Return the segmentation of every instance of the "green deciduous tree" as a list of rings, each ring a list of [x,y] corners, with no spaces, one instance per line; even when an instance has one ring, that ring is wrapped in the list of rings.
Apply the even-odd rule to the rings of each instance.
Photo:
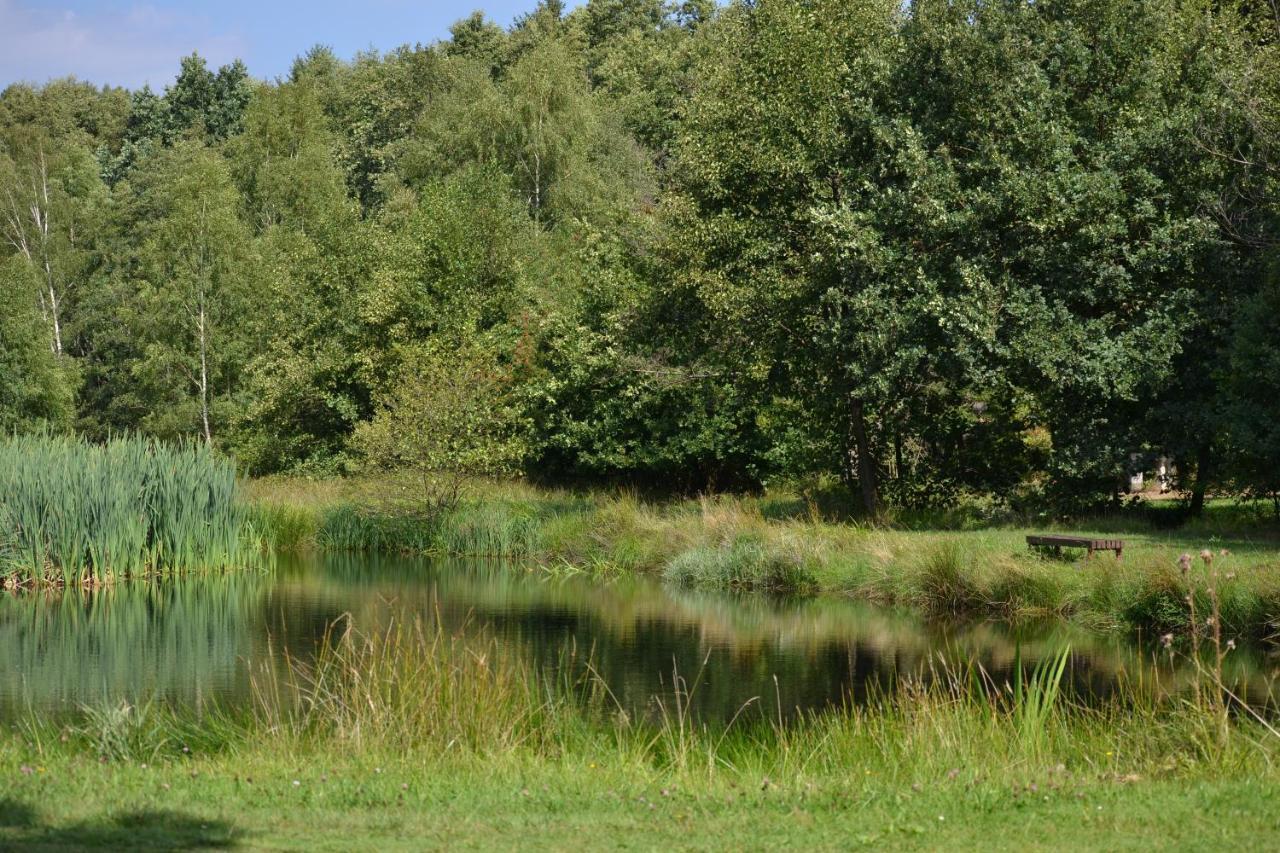
[[[157,404],[143,424],[155,433],[180,435],[195,430],[210,445],[227,414],[217,410],[235,397],[247,355],[246,342],[239,338],[238,325],[252,315],[252,296],[258,261],[252,250],[251,234],[238,216],[239,200],[225,159],[195,143],[179,143],[149,161],[145,181],[139,182],[142,243],[138,255],[138,332],[145,344],[140,360],[131,367],[135,377],[158,392]]]
[[[1280,288],[1274,280],[1242,308],[1231,344],[1229,361],[1224,365],[1225,404],[1215,414],[1225,427],[1232,451],[1227,456],[1226,474],[1237,492],[1246,496],[1272,500],[1280,515]]]
[[[486,68],[467,61],[451,64],[448,92],[420,118],[412,138],[403,143],[398,172],[411,186],[474,166],[496,167],[509,176],[534,218],[548,223],[575,218],[600,221],[627,210],[647,180],[644,158],[604,99],[592,94],[578,57],[565,43],[549,39],[528,50],[509,68],[503,78],[494,82]]]
[[[105,196],[91,153],[71,138],[51,139],[41,128],[29,126],[9,127],[0,137],[0,230],[7,248],[29,267],[33,279],[40,282],[32,294],[48,332],[50,349],[57,355],[62,356],[67,348],[65,329],[68,305],[85,276],[93,225]]]
[[[415,473],[419,492],[415,497],[428,511],[435,512],[453,507],[467,481],[477,476],[508,475],[517,472],[525,452],[524,427],[520,409],[512,392],[512,369],[502,363],[493,350],[476,342],[454,343],[441,339],[429,345],[411,347],[400,353],[401,370],[378,400],[374,417],[356,429],[354,443],[374,466]]]
[[[0,262],[0,431],[7,433],[43,428],[64,429],[71,426],[74,413],[75,378],[69,361],[54,354],[49,346],[47,325],[36,310],[34,294],[43,286],[25,261],[16,255]]]
[[[257,316],[246,318],[242,329],[251,329],[250,337],[259,343],[250,354],[243,380],[243,403],[235,413],[232,446],[243,463],[253,472],[307,467],[313,470],[332,470],[355,424],[370,413],[368,345],[358,311],[360,289],[370,276],[376,226],[359,220],[358,204],[346,195],[344,176],[337,162],[337,140],[329,127],[319,95],[320,83],[305,75],[297,81],[260,93],[245,116],[245,132],[228,146],[232,166],[249,220],[259,235],[260,286],[256,296]]]

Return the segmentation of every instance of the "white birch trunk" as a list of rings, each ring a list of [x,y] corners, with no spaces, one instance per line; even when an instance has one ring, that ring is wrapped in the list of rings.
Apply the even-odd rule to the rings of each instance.
[[[208,383],[206,315],[204,295],[202,291],[199,298],[198,321],[198,338],[200,362],[200,374],[199,385],[201,414],[204,437],[207,447],[212,445],[208,403]]]

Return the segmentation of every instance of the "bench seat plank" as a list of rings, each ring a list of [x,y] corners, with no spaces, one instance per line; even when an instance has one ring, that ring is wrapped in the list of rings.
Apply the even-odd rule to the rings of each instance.
[[[1056,551],[1060,551],[1064,547],[1071,547],[1086,548],[1090,556],[1095,551],[1111,550],[1115,552],[1116,556],[1120,558],[1125,544],[1122,539],[1099,538],[1052,534],[1026,535],[1027,546],[1052,548]]]

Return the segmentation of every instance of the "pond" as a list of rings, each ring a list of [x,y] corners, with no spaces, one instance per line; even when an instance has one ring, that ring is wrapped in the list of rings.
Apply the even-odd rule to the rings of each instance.
[[[1167,652],[1116,634],[1098,634],[1061,624],[938,623],[836,597],[781,598],[752,594],[710,593],[671,588],[652,578],[596,579],[580,575],[556,577],[503,564],[333,554],[280,557],[276,570],[118,585],[95,592],[25,593],[0,596],[0,717],[8,720],[29,710],[53,715],[91,705],[154,700],[201,708],[249,703],[251,672],[280,664],[286,654],[305,661],[313,656],[332,624],[348,613],[356,629],[373,632],[397,620],[437,615],[452,632],[484,632],[548,669],[572,667],[580,674],[588,661],[629,714],[652,715],[671,707],[676,676],[693,686],[690,706],[702,718],[729,719],[741,711],[786,716],[843,702],[861,702],[892,685],[898,676],[932,673],[970,660],[979,663],[998,684],[1010,679],[1017,659],[1028,667],[1071,646],[1066,689],[1081,702],[1103,701],[1126,678],[1165,691],[1187,690],[1192,668],[1170,661]],[[1268,702],[1279,659],[1262,649],[1238,649],[1228,658],[1228,676],[1237,691],[1259,705]]]

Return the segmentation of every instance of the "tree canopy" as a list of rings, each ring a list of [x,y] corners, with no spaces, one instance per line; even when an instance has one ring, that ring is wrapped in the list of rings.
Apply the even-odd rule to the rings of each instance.
[[[193,54],[162,93],[99,88],[72,80],[8,87],[0,106],[0,427],[198,437],[236,456],[247,472],[339,472],[408,455],[433,468],[502,470],[556,482],[621,482],[673,489],[758,488],[779,480],[825,478],[843,483],[858,506],[945,504],[972,494],[1014,504],[1084,507],[1116,500],[1133,465],[1171,456],[1194,509],[1211,489],[1273,500],[1280,496],[1279,300],[1280,21],[1272,5],[1174,0],[919,0],[589,1],[572,10],[546,0],[505,29],[476,13],[459,21],[444,41],[341,59],[321,45],[300,55],[287,79],[258,82],[240,61],[215,70]],[[498,435],[485,447],[458,437],[469,432]]]

